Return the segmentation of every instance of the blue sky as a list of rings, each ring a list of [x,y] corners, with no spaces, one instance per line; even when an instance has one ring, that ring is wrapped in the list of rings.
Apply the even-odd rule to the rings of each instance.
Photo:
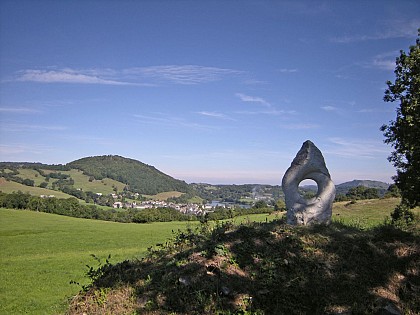
[[[0,8],[0,161],[23,161],[62,164],[87,156],[114,154],[139,160],[186,182],[280,184],[283,175],[304,141],[310,139],[322,151],[333,180],[336,184],[355,179],[370,179],[390,182],[395,170],[387,160],[392,148],[384,144],[380,126],[395,118],[396,104],[382,102],[386,81],[394,79],[395,58],[414,43],[420,23],[420,6],[418,1],[109,1],[41,1],[1,0]]]

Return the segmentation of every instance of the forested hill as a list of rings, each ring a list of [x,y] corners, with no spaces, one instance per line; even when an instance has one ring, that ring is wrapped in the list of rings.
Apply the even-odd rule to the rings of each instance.
[[[346,194],[349,190],[350,189],[359,186],[363,186],[369,188],[374,188],[378,190],[380,195],[383,195],[388,188],[389,184],[383,182],[370,180],[355,180],[348,182],[337,185],[336,186],[336,193],[339,194]]]
[[[171,176],[165,174],[154,167],[133,159],[126,158],[115,155],[107,155],[103,156],[87,157],[66,164],[69,167],[82,170],[86,175],[91,176],[95,179],[99,180],[105,178],[110,178],[119,181],[128,185],[130,191],[153,195],[160,192],[171,191],[187,192],[190,190],[189,186],[186,182],[172,178]]]

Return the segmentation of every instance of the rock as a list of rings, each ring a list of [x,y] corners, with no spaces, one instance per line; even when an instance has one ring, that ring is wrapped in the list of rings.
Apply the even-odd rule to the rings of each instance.
[[[179,282],[180,283],[185,286],[189,286],[190,285],[190,281],[188,277],[181,276],[178,280]]]
[[[220,292],[221,295],[228,296],[231,292],[231,291],[228,287],[224,286],[222,286]]]
[[[401,315],[403,314],[399,307],[393,301],[386,299],[380,299],[379,303],[380,305],[375,311],[374,309],[374,313],[378,315]]]
[[[335,186],[331,179],[329,172],[326,166],[325,161],[321,152],[310,140],[304,142],[301,148],[287,170],[282,180],[282,188],[285,195],[285,200],[287,211],[287,223],[293,225],[307,225],[317,223],[330,223],[332,214],[332,206],[335,196]],[[317,183],[318,191],[314,198],[306,199],[299,194],[298,187],[301,181],[307,179],[312,179]]]

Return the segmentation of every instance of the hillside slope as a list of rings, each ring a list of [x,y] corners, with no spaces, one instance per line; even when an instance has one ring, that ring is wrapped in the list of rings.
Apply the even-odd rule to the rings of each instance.
[[[293,227],[279,220],[268,223],[253,223],[236,226],[226,222],[210,230],[205,224],[194,231],[181,232],[171,240],[150,249],[144,260],[125,261],[115,265],[105,264],[95,271],[92,286],[89,291],[76,296],[71,302],[68,314],[121,314],[138,313],[151,315],[158,314],[262,314],[418,314],[420,307],[419,248],[420,236],[415,228],[410,232],[405,232],[386,225],[371,230],[361,230],[336,222],[329,226]],[[390,308],[399,310],[391,313]]]
[[[68,163],[69,167],[82,170],[86,175],[91,176],[98,180],[106,178],[110,178],[126,184],[129,186],[130,191],[152,195],[162,192],[172,191],[189,192],[189,185],[183,181],[175,179],[151,166],[136,160],[114,155],[87,157]]]

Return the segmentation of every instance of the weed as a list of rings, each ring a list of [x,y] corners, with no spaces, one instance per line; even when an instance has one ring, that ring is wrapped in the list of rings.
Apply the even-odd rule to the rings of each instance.
[[[111,255],[110,253],[106,259],[105,258],[105,263],[103,264],[101,259],[92,253],[90,256],[98,263],[97,267],[87,265],[85,266],[89,269],[85,272],[85,277],[89,278],[89,283],[85,285],[81,285],[80,283],[73,280],[70,281],[70,284],[75,284],[80,286],[82,290],[82,291],[87,292],[94,285],[97,280],[104,276],[106,270],[109,269],[113,265],[110,263]]]

